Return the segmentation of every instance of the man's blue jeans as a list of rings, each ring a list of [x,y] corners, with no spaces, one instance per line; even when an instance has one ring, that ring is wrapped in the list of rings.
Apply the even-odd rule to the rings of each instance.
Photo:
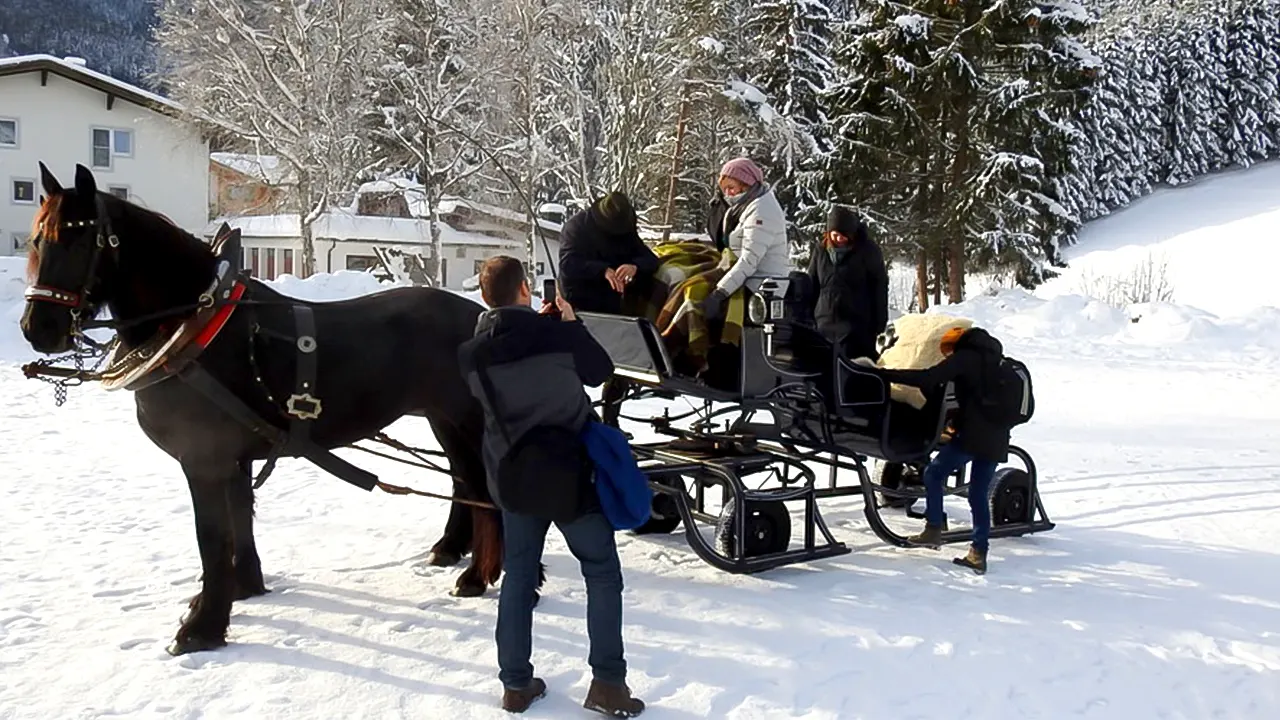
[[[592,512],[570,523],[557,525],[573,555],[579,560],[587,591],[587,628],[590,647],[589,660],[594,679],[611,684],[624,684],[626,673],[622,635],[622,574],[612,526],[601,512]],[[504,512],[504,577],[501,585],[496,633],[500,680],[507,689],[527,688],[534,676],[531,662],[533,606],[546,535],[551,523],[545,520]]]
[[[947,478],[968,463],[972,463],[970,468],[968,498],[973,520],[972,546],[983,552],[987,551],[991,520],[988,493],[996,467],[996,462],[976,459],[952,443],[943,447],[924,470],[924,481],[926,492],[926,520],[929,525],[941,526],[946,517],[943,507],[943,489]]]

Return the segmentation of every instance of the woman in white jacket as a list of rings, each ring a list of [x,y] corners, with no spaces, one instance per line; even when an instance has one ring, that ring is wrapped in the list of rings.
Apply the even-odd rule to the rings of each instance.
[[[752,277],[785,277],[792,271],[787,236],[785,214],[771,188],[764,181],[763,171],[749,158],[741,157],[726,162],[720,172],[719,185],[728,207],[712,229],[713,239],[720,238],[735,253],[736,261],[718,283],[716,289],[700,304],[705,318],[712,319],[721,317],[726,300]]]

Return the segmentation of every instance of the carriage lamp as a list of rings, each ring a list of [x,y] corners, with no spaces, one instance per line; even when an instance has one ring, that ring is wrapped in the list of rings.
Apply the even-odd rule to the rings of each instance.
[[[785,305],[783,299],[777,293],[778,285],[775,280],[769,279],[763,281],[758,291],[752,293],[747,306],[748,321],[756,325],[764,325],[768,323],[785,319]]]

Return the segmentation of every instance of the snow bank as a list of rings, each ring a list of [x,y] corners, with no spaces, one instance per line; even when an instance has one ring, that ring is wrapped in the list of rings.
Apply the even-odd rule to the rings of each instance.
[[[1268,306],[1240,316],[1224,318],[1194,307],[1169,303],[1143,303],[1130,305],[1122,310],[1095,299],[1076,294],[1039,297],[1019,289],[1008,289],[972,298],[960,304],[935,306],[928,311],[969,318],[1005,341],[1056,341],[1081,349],[1090,345],[1112,345],[1172,349],[1189,359],[1221,354],[1234,355],[1262,352],[1265,360],[1280,360],[1280,309]]]

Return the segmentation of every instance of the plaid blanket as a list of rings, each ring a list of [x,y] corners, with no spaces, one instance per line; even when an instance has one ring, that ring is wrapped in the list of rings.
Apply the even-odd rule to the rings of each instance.
[[[675,242],[659,245],[653,249],[660,261],[651,295],[627,309],[633,314],[651,320],[663,337],[669,353],[673,356],[683,355],[685,360],[700,370],[705,369],[707,353],[710,348],[711,330],[696,305],[711,293],[721,278],[732,266],[736,259],[730,250],[719,251],[709,244],[698,242]],[[740,342],[745,309],[744,292],[738,289],[730,298],[726,306],[724,325],[720,338],[721,342],[736,345]]]

